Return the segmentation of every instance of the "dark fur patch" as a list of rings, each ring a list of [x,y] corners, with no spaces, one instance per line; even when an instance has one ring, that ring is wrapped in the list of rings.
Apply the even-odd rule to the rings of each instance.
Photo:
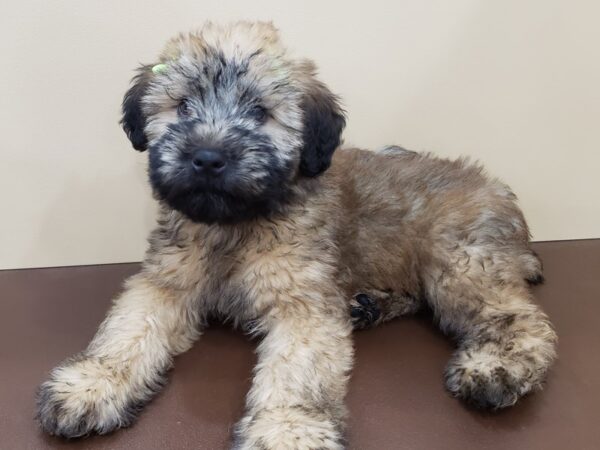
[[[148,142],[144,130],[146,123],[146,119],[142,110],[141,101],[147,90],[149,80],[150,66],[144,66],[139,69],[139,73],[133,78],[131,87],[125,94],[122,105],[122,118],[120,122],[127,136],[136,150],[141,151],[146,151]]]
[[[303,175],[310,177],[317,176],[329,168],[333,154],[340,144],[341,134],[346,124],[344,113],[340,107],[338,98],[327,89],[322,83],[315,81],[314,86],[305,96],[303,108],[304,112],[304,124],[303,137],[304,145],[301,155],[300,170]]]
[[[541,274],[537,274],[525,280],[531,285],[539,285],[544,283],[545,281],[545,279],[543,275]]]

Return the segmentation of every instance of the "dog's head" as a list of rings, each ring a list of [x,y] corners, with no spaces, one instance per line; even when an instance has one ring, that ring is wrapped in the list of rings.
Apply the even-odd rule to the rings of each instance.
[[[156,65],[141,67],[124,99],[122,125],[134,148],[141,151],[149,150],[151,183],[156,194],[170,206],[198,222],[235,222],[269,214],[280,209],[286,202],[298,177],[315,177],[329,167],[334,150],[338,147],[345,119],[336,97],[315,76],[315,67],[310,61],[290,59],[280,43],[276,29],[271,24],[239,22],[225,27],[207,24],[197,33],[180,35],[169,42]]]

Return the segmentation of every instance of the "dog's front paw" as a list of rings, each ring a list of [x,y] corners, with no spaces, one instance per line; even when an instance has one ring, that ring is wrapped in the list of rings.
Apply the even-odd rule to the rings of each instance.
[[[339,450],[345,448],[343,440],[342,427],[341,423],[337,423],[328,416],[322,412],[309,410],[305,408],[296,407],[294,408],[280,408],[268,410],[263,410],[245,417],[236,426],[233,448],[237,450],[273,450],[277,449],[296,450]]]
[[[70,361],[52,371],[50,379],[40,386],[37,396],[37,417],[44,431],[52,435],[70,438],[80,437],[93,433],[104,434],[130,424],[135,415],[133,409],[128,407],[127,398],[124,397],[122,387],[118,385],[121,381],[114,379],[115,371],[108,370],[98,360],[78,358]]]

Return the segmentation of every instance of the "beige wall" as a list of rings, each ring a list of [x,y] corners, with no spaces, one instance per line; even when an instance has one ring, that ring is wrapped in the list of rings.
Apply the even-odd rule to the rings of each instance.
[[[154,208],[145,181],[145,156],[131,150],[117,123],[120,102],[134,67],[141,62],[152,62],[165,40],[174,33],[196,27],[206,19],[260,18],[274,20],[295,53],[314,58],[321,67],[322,78],[343,96],[349,115],[346,143],[372,147],[393,143],[450,156],[471,155],[515,188],[537,240],[600,237],[599,179],[600,157],[600,34],[598,1],[498,0],[294,1],[230,1],[24,0],[5,2],[1,19],[0,152],[0,197],[2,216],[0,223],[0,268],[29,267],[131,261],[141,259]]]

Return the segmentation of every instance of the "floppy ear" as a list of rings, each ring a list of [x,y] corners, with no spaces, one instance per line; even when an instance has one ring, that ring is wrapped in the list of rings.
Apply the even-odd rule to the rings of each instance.
[[[125,94],[122,105],[122,118],[120,122],[124,131],[135,149],[139,151],[144,151],[147,147],[147,139],[144,132],[146,121],[141,102],[142,98],[146,93],[151,74],[150,66],[143,66],[132,80],[132,84],[129,90]]]
[[[323,83],[313,78],[305,94],[303,107],[304,119],[303,139],[304,145],[301,153],[300,168],[301,174],[310,177],[314,177],[325,171],[330,166],[333,153],[339,145],[342,131],[345,126],[345,118],[343,110],[340,106],[338,97],[331,93]]]

